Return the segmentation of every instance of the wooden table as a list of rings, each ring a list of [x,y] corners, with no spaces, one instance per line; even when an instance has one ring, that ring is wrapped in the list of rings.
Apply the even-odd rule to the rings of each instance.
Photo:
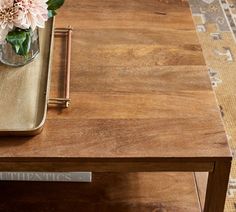
[[[153,205],[167,211],[199,211],[198,196],[204,212],[223,212],[231,161],[231,157],[224,129],[214,94],[210,83],[201,48],[195,30],[188,4],[185,0],[149,0],[145,1],[137,0],[122,1],[118,0],[67,0],[57,19],[57,27],[63,27],[69,25],[73,26],[71,93],[72,103],[70,109],[49,108],[48,117],[44,131],[37,137],[6,137],[0,139],[0,171],[91,171],[96,173],[92,185],[63,185],[67,192],[76,187],[82,196],[87,192],[91,192],[82,203],[89,202],[95,208],[122,211],[149,211]],[[61,92],[56,83],[64,78],[61,71],[64,67],[64,55],[63,42],[57,39],[55,47],[52,83],[52,97]],[[24,183],[7,184],[1,183],[1,191],[9,195],[20,189],[27,190]],[[101,198],[95,198],[105,193],[110,197],[108,202]],[[64,197],[58,191],[54,184],[50,184],[61,199]],[[205,178],[200,172],[209,173],[207,182],[204,182]],[[35,195],[34,184],[29,195]],[[194,188],[194,178],[197,184],[197,195]],[[47,190],[49,185],[39,184]],[[145,174],[128,172],[150,172]],[[89,206],[81,203],[84,209]],[[155,172],[174,172],[160,174]],[[104,172],[114,172],[109,174],[101,174]],[[110,206],[104,206],[106,202]]]

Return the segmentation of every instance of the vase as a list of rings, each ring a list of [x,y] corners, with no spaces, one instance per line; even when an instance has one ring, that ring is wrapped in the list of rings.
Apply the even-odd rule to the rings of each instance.
[[[38,29],[34,29],[36,30],[30,32],[29,48],[28,49],[27,55],[25,55],[23,56],[16,53],[11,44],[6,41],[2,44],[0,46],[0,62],[1,62],[6,65],[11,66],[18,67],[23,66],[29,63],[34,60],[39,53],[40,49],[39,48],[39,34]]]

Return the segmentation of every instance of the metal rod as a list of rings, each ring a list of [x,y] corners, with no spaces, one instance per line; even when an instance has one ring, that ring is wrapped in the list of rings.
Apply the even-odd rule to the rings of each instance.
[[[64,32],[55,32],[54,35],[59,37],[66,36],[68,35]]]
[[[65,31],[72,30],[74,29],[70,26],[69,26],[65,28],[61,27],[62,28],[59,27],[54,30],[56,31]]]
[[[49,104],[61,104],[65,105],[66,108],[68,108],[70,103],[70,80],[71,62],[71,51],[72,31],[72,27],[70,26],[67,28],[56,28],[54,31],[54,35],[57,36],[66,36],[67,38],[67,44],[66,61],[66,72],[65,89],[65,98],[50,98],[49,100]]]
[[[67,43],[68,41],[67,48],[67,69],[66,67],[67,73],[67,77],[66,81],[67,79],[66,86],[66,98],[69,99],[70,97],[70,79],[71,63],[71,46],[72,34],[72,30],[71,25],[68,30],[68,38]],[[66,106],[67,108],[69,105],[67,101]]]

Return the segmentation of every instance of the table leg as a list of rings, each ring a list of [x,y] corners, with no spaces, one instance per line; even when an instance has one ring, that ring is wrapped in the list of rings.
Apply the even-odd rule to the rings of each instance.
[[[231,162],[230,160],[228,161],[219,161],[215,162],[215,166],[214,171],[209,173],[208,181],[207,186],[206,197],[205,201],[204,212],[223,212],[224,210],[225,201],[228,185],[230,170],[231,166]]]

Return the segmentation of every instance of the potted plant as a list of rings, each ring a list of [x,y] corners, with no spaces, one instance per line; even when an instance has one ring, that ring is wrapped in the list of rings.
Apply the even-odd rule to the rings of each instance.
[[[38,28],[44,28],[46,21],[50,18],[56,15],[56,10],[60,8],[63,4],[65,0],[1,0],[0,3],[0,61],[5,64],[13,66],[21,66],[26,64],[33,60],[37,56],[39,52],[39,39]]]

